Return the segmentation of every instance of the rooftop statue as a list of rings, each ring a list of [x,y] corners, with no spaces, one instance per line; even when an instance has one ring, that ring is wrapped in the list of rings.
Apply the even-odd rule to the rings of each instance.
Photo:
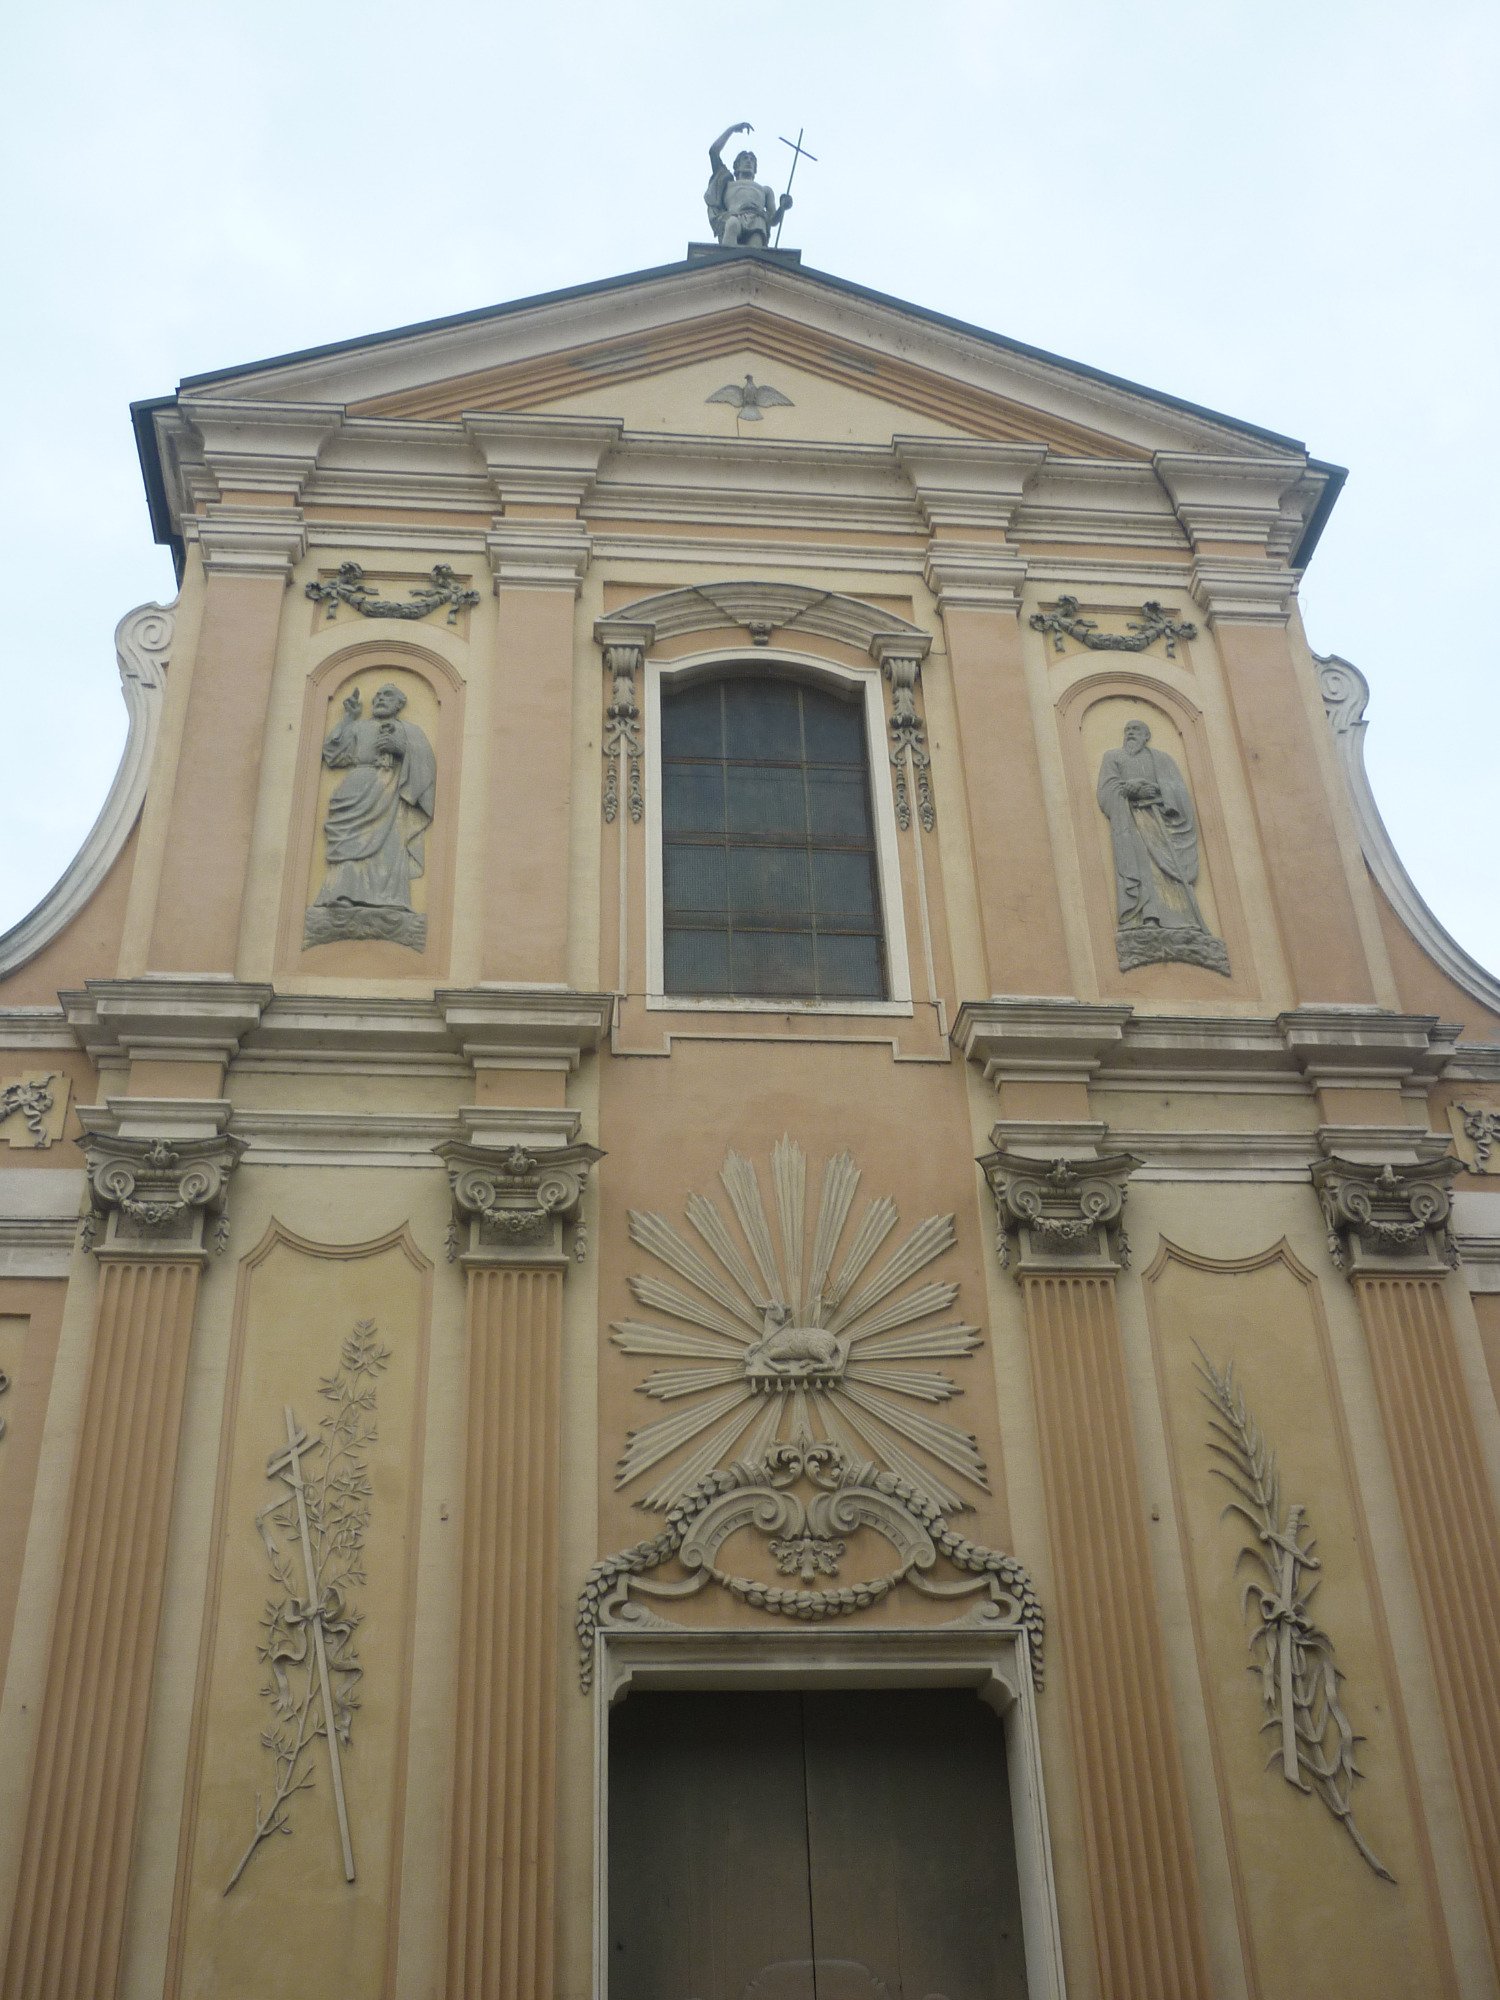
[[[793,203],[789,193],[777,199],[772,189],[756,180],[758,162],[755,153],[745,149],[736,155],[732,170],[723,165],[722,148],[735,133],[753,131],[751,123],[743,121],[727,128],[709,147],[712,176],[704,195],[711,228],[721,247],[766,248],[772,231]]]

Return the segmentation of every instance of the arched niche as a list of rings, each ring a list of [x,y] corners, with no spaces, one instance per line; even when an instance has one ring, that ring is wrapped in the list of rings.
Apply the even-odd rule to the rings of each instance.
[[[1261,991],[1201,709],[1163,678],[1108,669],[1073,683],[1058,700],[1057,711],[1092,949],[1101,993],[1138,1000],[1259,999]],[[1199,829],[1199,876],[1195,891],[1205,922],[1228,949],[1229,974],[1182,962],[1151,964],[1121,972],[1116,955],[1116,888],[1109,824],[1097,799],[1100,764],[1106,751],[1119,748],[1127,721],[1142,720],[1151,730],[1151,746],[1172,758],[1188,783]]]
[[[331,654],[307,677],[293,791],[278,943],[278,968],[285,972],[342,978],[441,977],[450,953],[464,686],[456,670],[436,652],[407,640],[380,640],[352,644]],[[386,938],[344,938],[311,944],[304,941],[305,918],[325,879],[326,857],[323,829],[330,798],[343,773],[323,764],[323,746],[343,715],[345,700],[358,689],[366,717],[376,692],[390,684],[406,698],[400,718],[423,730],[437,761],[433,815],[422,840],[422,871],[410,884],[412,910],[426,923],[420,948]]]

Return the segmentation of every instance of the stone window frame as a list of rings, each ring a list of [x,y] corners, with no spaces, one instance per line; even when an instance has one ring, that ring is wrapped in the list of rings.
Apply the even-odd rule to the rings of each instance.
[[[914,1013],[910,962],[895,812],[890,784],[879,781],[888,764],[885,709],[879,667],[851,667],[811,653],[782,649],[755,651],[721,647],[668,660],[645,659],[643,688],[646,903],[647,1010],[683,1013],[809,1014],[819,1016],[878,1016],[911,1018]],[[865,717],[865,741],[888,990],[884,1000],[729,996],[679,996],[665,991],[663,886],[664,842],[662,799],[661,702],[663,679],[709,679],[746,669],[772,672],[805,685],[826,684],[847,695],[852,686],[860,691]]]
[[[594,1738],[593,2000],[608,2000],[609,1716],[632,1689],[767,1692],[801,1689],[969,1687],[1002,1718],[1011,1797],[1028,2000],[1065,2000],[1065,1981],[1034,1687],[1026,1634],[974,1626],[927,1628],[689,1628],[658,1625],[599,1629],[593,1690]]]

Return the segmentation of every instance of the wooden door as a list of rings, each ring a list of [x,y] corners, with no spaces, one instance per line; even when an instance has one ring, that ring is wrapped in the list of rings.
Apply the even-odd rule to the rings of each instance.
[[[967,1689],[759,1694],[647,1693],[631,1696],[611,1721],[608,2000],[1023,2000],[1026,1980],[1001,1722]]]

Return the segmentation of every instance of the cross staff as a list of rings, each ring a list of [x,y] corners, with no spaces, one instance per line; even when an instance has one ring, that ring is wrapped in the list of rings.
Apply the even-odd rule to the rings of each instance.
[[[286,1451],[267,1462],[267,1477],[279,1476],[291,1486],[294,1496],[307,1585],[307,1622],[311,1626],[321,1690],[326,1738],[341,1840],[345,1878],[351,1884],[355,1879],[355,1868],[332,1699],[323,1622],[322,1602],[312,1551],[300,1454],[309,1447],[308,1435],[300,1430],[290,1406],[283,1406],[288,1442]]]
[[[794,157],[783,201],[783,210],[790,196],[797,166],[801,157],[806,157],[817,164],[817,157],[804,149],[801,143],[806,128],[800,127],[796,142],[780,137],[780,143],[786,144],[792,149]],[[772,247],[778,247],[781,231],[784,221],[784,213],[778,217],[776,237]]]

